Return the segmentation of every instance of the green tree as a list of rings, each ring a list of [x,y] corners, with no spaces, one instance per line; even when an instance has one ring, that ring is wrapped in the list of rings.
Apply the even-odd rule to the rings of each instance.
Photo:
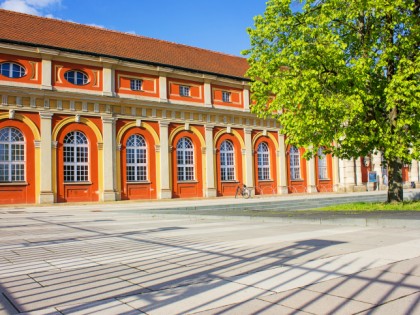
[[[248,28],[252,47],[242,53],[247,56],[250,67],[247,74],[252,81],[251,88],[253,103],[252,110],[262,117],[273,116],[277,117],[290,144],[306,148],[305,158],[313,157],[320,146],[328,147],[333,155],[346,159],[369,155],[380,150],[383,154],[389,169],[388,201],[403,201],[402,172],[403,164],[419,158],[420,141],[419,137],[420,125],[419,87],[420,69],[419,47],[420,43],[420,0],[313,0],[303,1],[281,0],[269,0],[264,15],[254,17],[254,28]]]

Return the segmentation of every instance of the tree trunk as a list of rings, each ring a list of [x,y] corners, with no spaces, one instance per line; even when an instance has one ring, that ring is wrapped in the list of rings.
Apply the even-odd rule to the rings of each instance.
[[[392,203],[399,202],[403,202],[403,191],[402,174],[402,170],[403,164],[400,159],[396,159],[398,160],[390,161],[389,164],[389,175],[388,198],[388,202]]]

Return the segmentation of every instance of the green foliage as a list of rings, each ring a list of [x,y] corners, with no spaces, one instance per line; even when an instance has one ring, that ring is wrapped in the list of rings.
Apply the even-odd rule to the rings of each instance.
[[[315,155],[319,146],[329,147],[333,154],[342,158],[365,156],[378,150],[382,151],[386,160],[409,162],[420,157],[420,90],[419,86],[420,72],[420,0],[311,0],[307,1],[269,0],[264,15],[255,17],[255,27],[247,29],[251,40],[251,48],[242,53],[248,56],[250,67],[247,74],[253,81],[251,88],[253,102],[252,110],[262,117],[277,116],[289,143],[306,149],[306,158]],[[298,5],[300,10],[292,11]]]

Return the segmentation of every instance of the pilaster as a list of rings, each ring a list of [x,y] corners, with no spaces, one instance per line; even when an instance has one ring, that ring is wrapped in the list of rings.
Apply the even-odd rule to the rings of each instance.
[[[279,194],[288,194],[287,183],[287,172],[286,153],[285,136],[279,132],[278,134],[279,148],[277,161],[278,183],[278,190]]]
[[[307,166],[307,176],[308,180],[307,185],[307,192],[310,193],[315,193],[317,192],[316,183],[316,176],[315,163],[315,159],[314,157],[307,161],[306,160]]]
[[[159,87],[160,101],[163,102],[167,102],[168,100],[167,82],[167,77],[161,74],[159,77]]]
[[[42,89],[52,90],[52,61],[48,59],[42,59]]]
[[[103,68],[103,93],[101,93],[105,96],[113,96],[114,94],[115,88],[114,90],[115,74],[115,70],[110,67],[107,66]]]
[[[213,130],[214,126],[210,125],[205,126],[206,156],[206,188],[205,193],[206,197],[216,197],[215,179],[214,162],[214,152],[213,147],[214,149],[213,136]]]
[[[52,121],[53,113],[47,112],[40,112],[40,119],[41,117],[40,126],[41,137],[40,144],[40,188],[39,203],[43,204],[48,203],[54,203],[54,195],[52,185]]]
[[[333,190],[334,192],[338,192],[339,191],[340,183],[340,161],[338,157],[337,156],[333,156],[332,161],[332,167],[333,185]]]
[[[252,192],[254,187],[253,174],[253,160],[252,155],[253,151],[252,144],[252,129],[250,128],[244,128],[245,140],[245,184]]]
[[[115,123],[116,119],[109,117],[102,117],[103,129],[103,184],[102,201],[116,201],[116,162],[116,145],[115,141],[116,137],[115,130]]]
[[[160,199],[172,199],[172,192],[170,186],[170,158],[169,153],[170,155],[169,148],[169,132],[168,134],[169,121],[159,121],[160,135],[160,165],[161,169],[160,176],[161,176],[160,181],[161,185],[160,190]]]
[[[250,110],[250,97],[249,88],[247,87],[245,87],[243,91],[244,110],[244,111],[249,112]]]
[[[212,107],[212,101],[211,88],[211,84],[209,82],[205,82],[204,85],[204,106],[208,107]]]

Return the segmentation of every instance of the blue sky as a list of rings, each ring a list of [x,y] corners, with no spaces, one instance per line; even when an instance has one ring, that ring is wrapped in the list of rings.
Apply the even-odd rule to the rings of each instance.
[[[52,17],[84,24],[88,24],[124,32],[128,32],[150,37],[236,55],[240,55],[241,50],[249,48],[249,37],[246,31],[247,27],[253,26],[253,16],[264,13],[266,0],[122,0],[118,1],[98,0],[0,0],[0,8],[43,16]]]

